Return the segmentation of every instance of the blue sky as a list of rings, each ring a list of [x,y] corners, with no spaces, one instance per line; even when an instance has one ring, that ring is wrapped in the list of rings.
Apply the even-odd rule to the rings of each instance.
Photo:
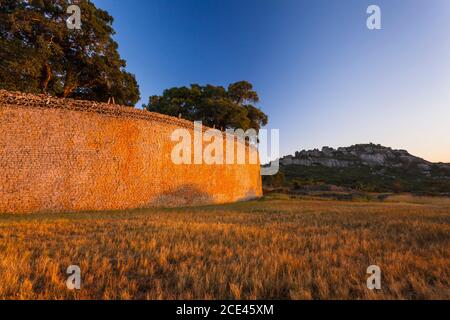
[[[261,99],[260,107],[269,117],[269,128],[280,129],[280,148],[283,155],[302,149],[319,148],[325,145],[335,147],[372,142],[407,150],[428,160],[450,162],[450,0],[371,0],[312,0],[308,1],[294,0],[94,0],[97,6],[106,10],[115,18],[114,25],[121,55],[127,62],[127,70],[135,74],[141,89],[141,106],[150,95],[159,94],[166,88],[194,83],[224,85],[241,80],[252,82]],[[366,26],[366,10],[369,4],[378,4],[382,12],[382,30],[368,30]]]

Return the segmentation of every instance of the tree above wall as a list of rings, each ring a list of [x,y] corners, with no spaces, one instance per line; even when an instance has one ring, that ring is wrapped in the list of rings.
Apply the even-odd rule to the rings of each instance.
[[[81,12],[81,30],[70,30],[65,23],[69,15],[66,11],[71,2],[67,0],[0,0],[0,88],[36,93],[44,93],[55,96],[98,101],[106,101],[113,96],[116,103],[132,106],[139,100],[140,94],[137,82],[133,74],[126,72],[126,62],[120,58],[117,43],[111,38],[115,31],[112,27],[113,19],[106,11],[97,8],[90,1],[78,1]]]
[[[165,90],[162,96],[151,96],[147,105],[143,105],[145,109],[151,111],[173,116],[180,116],[185,119],[193,121],[202,121],[204,125],[220,129],[235,128],[240,128],[246,130],[250,128],[258,130],[268,122],[268,116],[254,105],[259,102],[259,98],[252,85],[246,81],[241,81],[229,85],[227,89],[221,86],[206,85],[202,86],[194,84],[189,87],[176,87]]]

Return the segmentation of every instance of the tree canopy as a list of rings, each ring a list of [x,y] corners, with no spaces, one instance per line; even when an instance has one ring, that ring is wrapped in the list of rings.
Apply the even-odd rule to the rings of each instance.
[[[268,116],[254,105],[259,102],[259,98],[252,85],[246,81],[241,81],[229,85],[227,89],[221,86],[206,85],[202,86],[197,84],[193,84],[189,87],[175,87],[164,91],[162,96],[150,96],[148,104],[144,108],[151,111],[173,116],[180,116],[185,119],[193,121],[202,121],[204,125],[220,129],[239,128],[246,130],[251,128],[257,130],[268,123]]]
[[[67,7],[73,2],[68,0],[0,0],[0,88],[37,93],[45,93],[56,96],[99,101],[106,101],[113,96],[116,103],[132,106],[139,100],[140,96],[138,85],[135,76],[125,71],[126,63],[119,55],[117,43],[111,38],[115,32],[112,27],[113,19],[106,11],[97,8],[89,1],[78,1],[77,5],[81,8],[81,30],[70,30],[66,24],[66,20],[70,15],[66,13]]]

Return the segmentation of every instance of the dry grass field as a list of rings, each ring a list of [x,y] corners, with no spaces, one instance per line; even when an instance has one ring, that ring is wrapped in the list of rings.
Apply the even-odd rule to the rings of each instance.
[[[151,209],[122,212],[60,214],[0,215],[0,299],[7,299],[284,299],[450,299],[450,203],[443,200],[412,201],[407,197],[401,197],[388,202],[347,202],[285,199],[277,198],[220,206],[174,209]],[[382,289],[374,293],[366,288],[367,267],[374,264],[380,266],[382,273]],[[66,268],[70,265],[80,265],[82,278],[80,291],[71,291],[66,288]]]

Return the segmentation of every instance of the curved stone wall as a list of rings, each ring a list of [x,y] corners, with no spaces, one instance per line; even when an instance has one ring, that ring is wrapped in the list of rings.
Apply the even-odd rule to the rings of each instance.
[[[193,123],[179,119],[132,108],[67,99],[50,98],[45,96],[0,91],[0,213],[63,212],[101,210],[117,210],[157,206],[175,206],[222,203],[244,200],[261,196],[262,190],[259,164],[206,165],[176,165],[171,160],[171,152],[176,142],[171,141],[171,133],[178,128],[186,128],[193,133]],[[253,147],[246,145],[247,152],[258,152]]]

